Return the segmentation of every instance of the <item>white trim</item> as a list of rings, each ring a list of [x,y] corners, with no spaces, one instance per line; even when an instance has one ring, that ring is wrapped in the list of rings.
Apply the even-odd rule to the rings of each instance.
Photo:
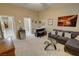
[[[27,36],[32,36],[32,20],[31,17],[24,17],[24,28],[26,33],[26,38],[27,38]],[[29,28],[28,29],[26,28],[27,26],[26,26],[27,24],[25,22],[27,22],[28,21],[29,23],[28,23]],[[29,20],[26,19],[29,19]],[[30,23],[31,22],[31,23]],[[30,29],[30,30],[29,29]],[[28,33],[28,34],[27,34]]]
[[[8,17],[8,19],[12,19],[13,21],[13,25],[12,25],[14,29],[13,28],[15,38],[16,40],[16,27],[15,29],[16,25],[15,27],[15,21],[14,16],[0,16],[1,21],[0,19],[1,23],[1,26],[3,24],[2,21],[2,17]],[[4,28],[2,26],[2,28],[3,34],[4,32]],[[4,39],[5,38],[5,34],[2,35],[4,35]]]

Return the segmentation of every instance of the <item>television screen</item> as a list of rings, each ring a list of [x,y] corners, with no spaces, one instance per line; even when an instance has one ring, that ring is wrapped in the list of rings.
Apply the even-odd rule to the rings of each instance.
[[[64,16],[58,17],[58,26],[63,26],[72,27],[76,27],[76,24],[78,15],[70,15],[68,16]]]

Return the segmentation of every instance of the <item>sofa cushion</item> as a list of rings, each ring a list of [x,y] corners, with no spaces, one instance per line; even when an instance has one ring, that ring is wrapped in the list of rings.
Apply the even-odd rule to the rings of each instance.
[[[55,39],[60,36],[58,35],[52,34],[48,36]]]
[[[62,36],[62,32],[58,32],[58,35],[61,36]]]
[[[55,31],[51,31],[51,34],[55,34]]]
[[[65,37],[71,38],[71,34],[69,33],[65,33]]]
[[[70,38],[64,37],[59,36],[58,38],[57,36],[57,41],[62,44],[65,44],[69,39]]]
[[[75,39],[71,39],[67,41],[66,45],[73,47],[76,51],[76,48],[79,52],[79,41]]]
[[[69,53],[76,56],[79,56],[79,41],[75,39],[71,39],[67,41],[65,45],[64,50]]]
[[[65,50],[72,54],[77,56],[78,55],[79,57],[79,41],[75,39],[70,39],[70,41],[69,39],[65,45]]]
[[[79,34],[75,39],[79,41]]]
[[[64,37],[58,36],[60,37],[57,37],[58,40],[62,40],[66,41],[70,38]]]

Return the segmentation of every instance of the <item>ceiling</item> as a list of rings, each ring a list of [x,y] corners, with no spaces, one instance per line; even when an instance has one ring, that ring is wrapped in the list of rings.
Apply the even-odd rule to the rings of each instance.
[[[31,10],[39,12],[37,11],[41,11],[47,8],[53,4],[49,3],[13,3],[13,5],[16,5],[27,8]]]
[[[72,5],[70,6],[74,5],[78,5],[79,7],[79,4],[77,3],[13,3],[11,4],[15,5],[27,8],[27,9],[39,12],[40,11],[47,9],[47,8],[52,6],[52,7],[56,8],[54,7],[64,6],[64,5],[68,6]]]

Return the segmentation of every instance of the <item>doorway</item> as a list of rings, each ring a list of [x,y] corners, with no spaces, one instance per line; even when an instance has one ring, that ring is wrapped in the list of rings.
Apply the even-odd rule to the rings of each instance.
[[[32,19],[30,18],[26,18],[28,17],[24,18],[24,26],[26,34],[26,38],[28,36],[32,36]]]
[[[13,40],[16,39],[15,25],[14,27],[15,22],[14,17],[8,16],[0,16],[0,18],[1,26],[4,38],[5,39],[12,38]]]

